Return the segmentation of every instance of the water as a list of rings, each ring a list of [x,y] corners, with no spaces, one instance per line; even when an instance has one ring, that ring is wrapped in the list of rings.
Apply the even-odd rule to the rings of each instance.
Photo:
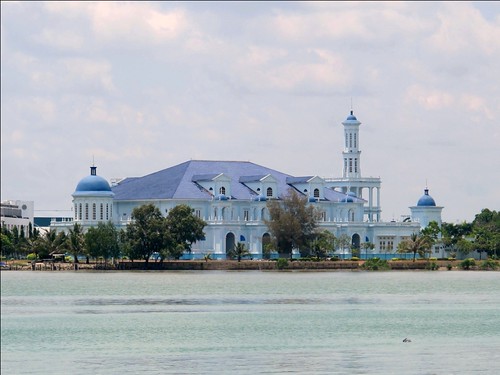
[[[19,374],[362,374],[500,374],[500,272],[395,272],[209,272],[5,272],[1,272],[1,375]],[[412,343],[402,343],[407,336]]]

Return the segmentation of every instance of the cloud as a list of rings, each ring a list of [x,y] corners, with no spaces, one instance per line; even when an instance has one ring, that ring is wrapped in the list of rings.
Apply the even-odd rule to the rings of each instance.
[[[491,14],[476,10],[478,3],[358,2],[249,2],[243,3],[145,2],[2,2],[2,134],[2,196],[17,199],[21,187],[43,206],[57,208],[67,203],[77,181],[86,173],[93,154],[99,159],[99,172],[106,177],[141,175],[193,158],[249,160],[296,175],[316,174],[328,177],[341,175],[342,129],[340,124],[348,113],[352,96],[356,115],[361,120],[362,164],[363,174],[383,177],[383,215],[405,213],[421,194],[426,176],[432,184],[430,189],[438,203],[446,202],[445,219],[469,218],[481,210],[477,205],[500,206],[495,187],[500,184],[499,175],[490,172],[498,163],[499,115],[500,39],[500,14],[495,6],[488,8]],[[470,201],[468,184],[474,180],[483,180],[484,193]],[[41,192],[30,186],[39,186],[49,174],[58,185]],[[16,173],[21,164],[26,174]]]
[[[406,101],[410,102],[414,101],[418,103],[424,108],[428,110],[446,109],[452,107],[455,101],[452,95],[444,91],[433,89],[429,89],[421,86],[417,84],[412,86],[408,88],[406,96]]]

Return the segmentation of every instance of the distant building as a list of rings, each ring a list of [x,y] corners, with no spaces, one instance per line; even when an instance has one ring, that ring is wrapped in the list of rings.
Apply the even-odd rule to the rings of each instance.
[[[281,200],[291,188],[321,210],[320,229],[326,229],[338,237],[345,234],[350,238],[352,248],[361,249],[364,242],[372,242],[376,247],[369,256],[392,257],[401,241],[417,232],[431,220],[441,221],[441,208],[420,201],[412,209],[412,216],[406,221],[381,222],[380,178],[361,176],[360,123],[352,112],[342,124],[344,128],[344,149],[342,153],[343,170],[341,178],[323,178],[316,175],[294,176],[249,162],[192,160],[140,177],[131,177],[113,180],[112,186],[103,178],[97,175],[95,166],[91,167],[90,175],[81,179],[73,193],[73,220],[50,224],[54,228],[66,230],[75,222],[79,223],[86,229],[102,221],[111,221],[121,228],[130,223],[133,209],[143,204],[152,203],[165,215],[178,204],[186,204],[193,208],[195,215],[206,221],[205,239],[194,244],[191,254],[185,254],[185,258],[201,258],[210,251],[213,258],[225,258],[228,251],[232,250],[238,241],[244,243],[256,260],[262,257],[264,245],[269,242],[271,237],[264,220],[270,217],[265,203],[269,200]],[[294,256],[300,256],[300,249],[294,249]],[[350,252],[340,255],[349,256]]]
[[[34,202],[32,201],[11,200],[1,201],[0,209],[1,213],[1,226],[11,231],[16,227],[19,232],[23,231],[25,236],[28,236],[30,225],[33,229],[34,219]]]

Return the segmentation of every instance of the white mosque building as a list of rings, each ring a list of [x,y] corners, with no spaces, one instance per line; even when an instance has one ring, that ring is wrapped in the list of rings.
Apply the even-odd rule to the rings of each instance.
[[[152,203],[165,215],[178,204],[186,204],[193,208],[195,215],[206,221],[205,239],[192,245],[192,253],[183,255],[185,259],[200,258],[211,252],[212,258],[223,259],[238,241],[244,243],[256,260],[262,258],[264,245],[269,242],[271,237],[264,220],[270,217],[265,203],[269,200],[281,200],[291,189],[308,199],[309,204],[317,206],[321,213],[319,230],[328,230],[337,237],[348,235],[354,248],[361,248],[363,242],[371,242],[376,246],[367,256],[394,257],[399,243],[434,220],[440,224],[442,207],[437,206],[427,189],[414,207],[410,207],[411,215],[402,222],[381,222],[380,178],[366,177],[361,176],[361,158],[359,128],[361,124],[352,112],[342,124],[344,129],[343,171],[341,178],[322,178],[316,175],[304,176],[294,176],[249,162],[192,160],[140,177],[130,177],[115,181],[111,185],[103,178],[97,175],[95,166],[91,167],[90,175],[83,178],[77,185],[73,195],[73,222],[55,222],[50,225],[59,230],[66,230],[76,222],[86,228],[97,225],[99,221],[111,221],[120,229],[130,223],[132,210],[140,205]],[[443,257],[442,249],[436,248],[432,256]],[[295,249],[293,256],[300,257],[300,249]],[[351,253],[338,255],[349,257]]]

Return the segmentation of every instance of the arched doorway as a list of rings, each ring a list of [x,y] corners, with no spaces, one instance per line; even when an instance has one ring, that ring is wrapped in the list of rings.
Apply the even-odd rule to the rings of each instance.
[[[226,256],[232,251],[235,249],[235,236],[233,233],[229,232],[226,236]]]
[[[353,256],[360,256],[360,238],[359,234],[355,233],[352,237],[352,242]]]
[[[268,248],[267,247],[271,242],[271,237],[269,233],[264,233],[262,237],[262,247],[261,251],[262,253],[262,257],[265,259],[270,259],[271,255],[271,254]]]

